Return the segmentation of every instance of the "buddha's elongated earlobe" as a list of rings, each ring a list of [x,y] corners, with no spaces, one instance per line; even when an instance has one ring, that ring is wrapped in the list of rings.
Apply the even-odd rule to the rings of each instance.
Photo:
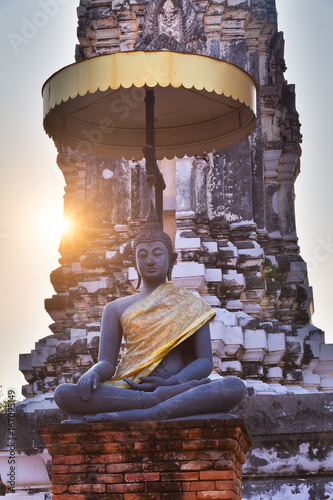
[[[137,291],[140,287],[141,283],[141,276],[139,272],[137,270],[138,278],[138,282],[137,284],[136,289]]]
[[[178,255],[177,253],[173,253],[170,261],[169,268],[167,273],[167,277],[168,281],[171,281],[172,273],[174,265],[176,261]]]

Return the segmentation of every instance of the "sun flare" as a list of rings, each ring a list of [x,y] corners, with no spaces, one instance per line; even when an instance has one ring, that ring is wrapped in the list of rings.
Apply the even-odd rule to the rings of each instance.
[[[58,244],[62,236],[70,233],[72,226],[70,219],[68,217],[64,217],[61,210],[51,209],[42,214],[39,225],[39,229],[43,234],[44,237],[55,240]]]

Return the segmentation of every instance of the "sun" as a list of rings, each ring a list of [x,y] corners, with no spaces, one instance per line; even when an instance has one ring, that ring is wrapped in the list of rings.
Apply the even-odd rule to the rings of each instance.
[[[60,240],[63,235],[67,235],[71,232],[72,228],[72,224],[69,218],[63,216],[62,210],[52,207],[42,213],[39,219],[39,232],[41,232],[43,237],[48,239],[53,240],[55,245],[59,245]]]

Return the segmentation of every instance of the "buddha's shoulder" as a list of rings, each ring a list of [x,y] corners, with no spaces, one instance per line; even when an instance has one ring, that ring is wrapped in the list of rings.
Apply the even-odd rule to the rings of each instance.
[[[119,318],[125,310],[131,305],[139,300],[140,296],[139,292],[135,294],[119,298],[107,304],[104,308],[104,313],[109,314],[116,314]]]

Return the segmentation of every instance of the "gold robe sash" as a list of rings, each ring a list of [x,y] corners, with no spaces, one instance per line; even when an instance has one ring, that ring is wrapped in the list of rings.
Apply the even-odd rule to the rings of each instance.
[[[195,295],[183,288],[177,287],[170,281],[160,286],[149,295],[128,307],[121,316],[121,321],[125,342],[125,351],[122,356],[114,376],[110,381],[106,381],[105,384],[115,385],[129,388],[127,384],[121,380],[125,377],[130,378],[136,382],[140,382],[139,377],[149,375],[172,349],[188,338],[207,322],[212,320],[216,313],[201,297]]]

